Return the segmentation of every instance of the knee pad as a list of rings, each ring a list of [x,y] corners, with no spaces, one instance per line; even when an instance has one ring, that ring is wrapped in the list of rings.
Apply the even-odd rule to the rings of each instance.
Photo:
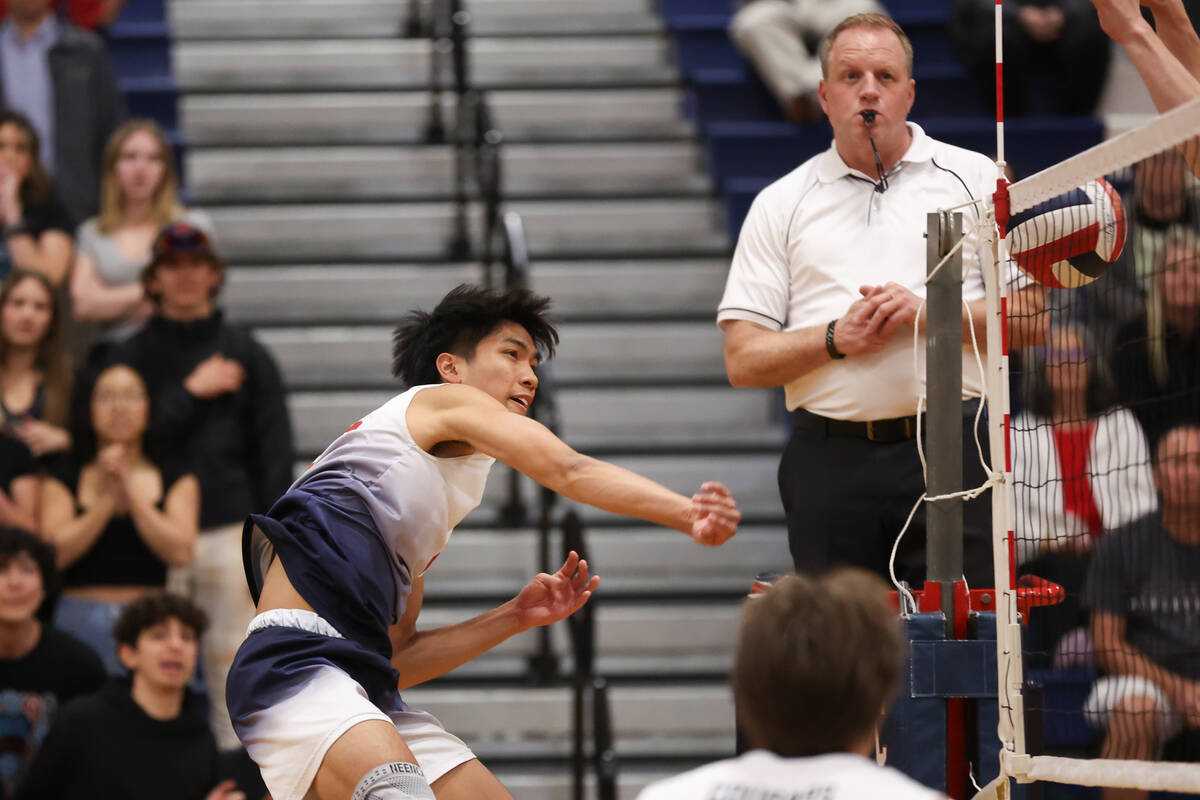
[[[420,767],[415,764],[404,762],[392,762],[376,768],[363,777],[353,792],[351,800],[435,800],[435,797]]]

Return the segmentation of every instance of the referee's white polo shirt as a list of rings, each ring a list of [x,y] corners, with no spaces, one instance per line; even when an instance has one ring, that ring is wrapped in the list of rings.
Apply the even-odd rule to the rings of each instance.
[[[913,138],[910,148],[889,174],[886,193],[875,192],[876,179],[847,166],[832,146],[766,188],[756,197],[742,228],[716,321],[746,320],[778,332],[823,325],[843,315],[860,296],[859,286],[896,282],[925,297],[927,213],[989,198],[995,187],[996,166],[985,156],[933,140],[915,123],[907,123]],[[920,336],[915,370],[911,329],[902,328],[881,352],[834,360],[785,385],[788,410],[802,408],[828,418],[862,421],[908,416],[916,413],[918,392],[924,392],[925,336]],[[964,299],[977,300],[986,296],[975,234],[964,243]],[[963,399],[981,396],[981,376],[969,343],[963,347]],[[963,208],[964,231],[971,231],[979,217],[979,206]]]

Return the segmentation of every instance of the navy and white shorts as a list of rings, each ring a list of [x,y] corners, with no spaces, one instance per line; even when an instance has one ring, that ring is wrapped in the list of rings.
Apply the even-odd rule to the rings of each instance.
[[[386,657],[345,637],[321,616],[306,610],[276,609],[256,616],[236,656],[229,675],[226,698],[234,729],[259,768],[274,800],[317,800],[311,785],[329,747],[352,726],[371,719],[392,723],[413,753],[430,784],[475,756],[466,744],[448,732],[433,715],[407,707],[396,688],[398,676]]]

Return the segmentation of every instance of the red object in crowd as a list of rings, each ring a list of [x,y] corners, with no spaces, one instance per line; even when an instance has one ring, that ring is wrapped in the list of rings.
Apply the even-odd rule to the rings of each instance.
[[[53,0],[52,6],[61,12],[65,8],[66,15],[72,24],[88,30],[94,30],[97,25],[103,5],[103,0]],[[0,0],[0,18],[7,16],[8,6],[7,0]]]
[[[1088,465],[1095,424],[1090,424],[1076,429],[1063,429],[1055,428],[1053,432],[1063,484],[1063,498],[1065,510],[1083,519],[1085,523],[1087,533],[1095,539],[1101,535],[1103,525],[1090,482]]]

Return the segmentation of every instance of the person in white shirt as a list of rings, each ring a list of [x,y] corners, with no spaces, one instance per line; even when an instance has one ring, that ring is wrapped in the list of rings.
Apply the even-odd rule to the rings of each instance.
[[[943,796],[889,767],[880,767],[872,758],[875,727],[898,688],[906,648],[899,621],[889,602],[883,580],[858,568],[839,568],[820,578],[789,574],[746,601],[740,625],[731,679],[739,726],[753,749],[736,758],[722,760],[652,784],[640,793],[637,800],[740,800],[746,797],[784,800],[860,800],[867,797],[894,800],[936,800]]]
[[[781,460],[779,481],[795,568],[813,570],[850,563],[885,575],[893,542],[925,484],[915,439],[917,402],[924,385],[924,313],[918,316],[927,269],[926,220],[928,212],[962,207],[965,230],[971,232],[996,184],[996,167],[987,157],[930,139],[919,126],[906,121],[915,97],[911,43],[893,20],[878,14],[859,14],[842,21],[822,43],[820,101],[835,133],[832,146],[760,192],[742,228],[716,321],[723,330],[726,371],[733,386],[785,387],[787,408],[793,412],[793,433]],[[963,312],[964,488],[985,482],[971,430],[983,384],[970,341],[986,342],[986,304],[977,233],[963,244],[964,297],[971,309]],[[971,587],[991,586],[990,498],[965,503],[964,567]],[[896,556],[898,577],[919,585],[924,577],[924,512],[922,508]],[[1034,337],[1036,326],[1022,326],[1044,303],[1040,287],[1018,289],[1010,301],[1012,346]],[[913,325],[919,329],[918,368],[914,370]]]

